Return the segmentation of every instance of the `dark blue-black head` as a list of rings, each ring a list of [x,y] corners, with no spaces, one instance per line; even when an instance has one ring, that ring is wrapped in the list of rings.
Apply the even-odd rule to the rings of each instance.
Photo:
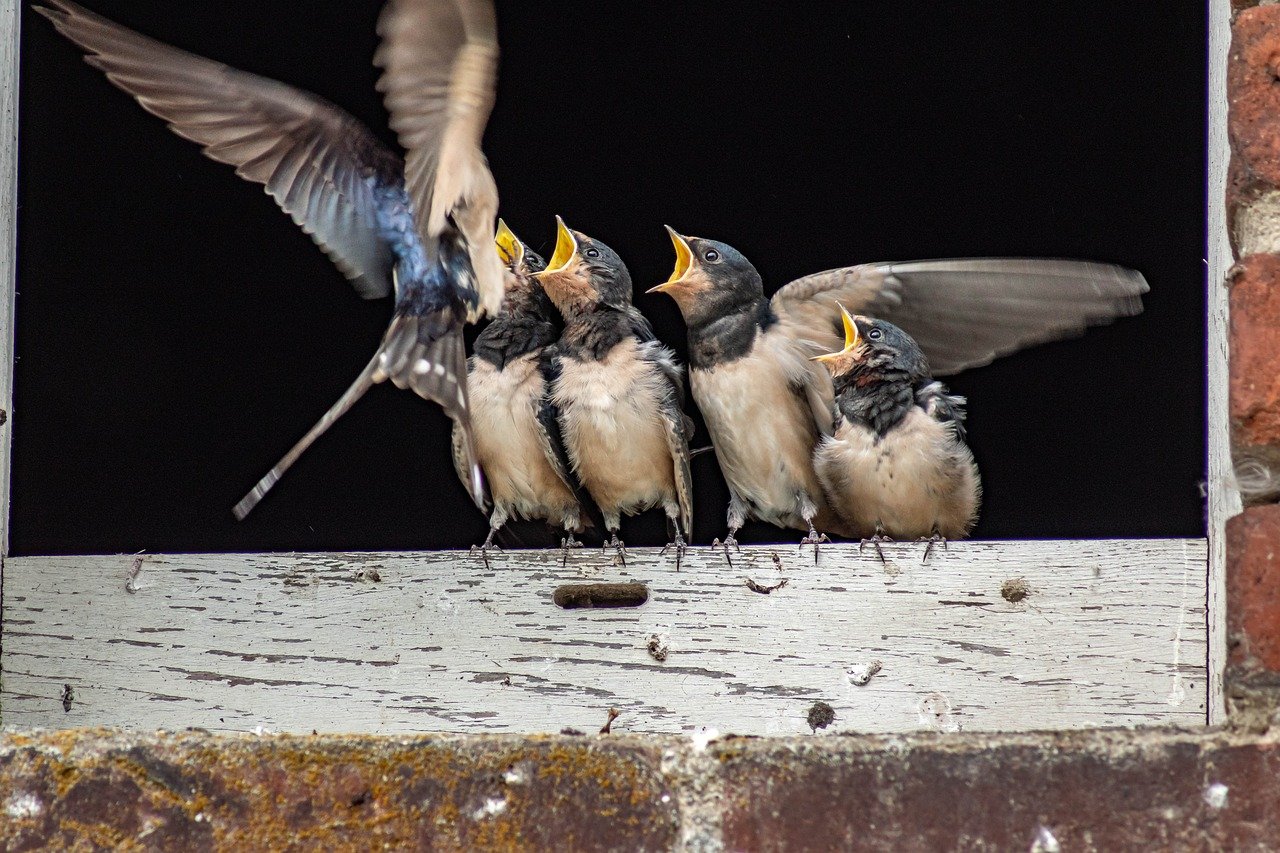
[[[897,326],[884,320],[851,315],[841,307],[846,346],[838,352],[818,356],[813,359],[824,364],[831,373],[837,389],[851,384],[860,387],[888,381],[906,382],[914,386],[931,378],[930,370],[925,356],[913,338]]]
[[[733,247],[718,241],[682,235],[667,226],[676,254],[675,268],[667,282],[649,289],[647,293],[666,293],[675,300],[689,326],[696,327],[750,307],[764,298],[761,276],[749,260]]]
[[[556,249],[546,268],[536,276],[555,305],[567,318],[583,312],[593,306],[603,305],[621,309],[631,306],[632,281],[628,270],[618,255],[606,245],[578,231],[571,231],[558,216]]]

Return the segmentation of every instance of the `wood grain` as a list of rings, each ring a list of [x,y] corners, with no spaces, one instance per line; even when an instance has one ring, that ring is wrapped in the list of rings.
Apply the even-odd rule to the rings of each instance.
[[[1227,132],[1226,68],[1230,41],[1230,0],[1209,0],[1209,34],[1207,236],[1208,374],[1207,378],[1208,446],[1207,483],[1209,555],[1208,600],[1210,694],[1209,698],[1209,722],[1216,725],[1226,722],[1223,677],[1227,661],[1225,524],[1227,519],[1241,511],[1240,497],[1234,486],[1228,407],[1229,354],[1229,296],[1226,277],[1233,260],[1228,236],[1225,204],[1227,176],[1230,153]]]
[[[14,334],[13,323],[15,298],[18,141],[18,63],[20,31],[17,0],[0,0],[0,290],[0,411],[4,415],[0,427],[0,576],[3,572],[2,561],[9,550],[9,498],[12,409],[12,380],[14,357]]]
[[[1018,730],[1147,724],[1204,724],[1207,698],[1204,540],[954,543],[922,565],[920,543],[888,543],[885,563],[851,545],[825,547],[819,566],[792,546],[746,548],[729,568],[720,552],[691,548],[678,574],[672,557],[647,548],[631,551],[625,568],[593,549],[574,553],[562,569],[558,552],[513,552],[493,557],[491,569],[465,553],[322,555],[213,555],[13,558],[4,576],[2,723],[17,727],[116,726],[175,729],[193,726],[219,731],[516,732],[600,729],[611,706],[622,710],[614,731],[671,732],[706,727],[746,734],[803,734],[814,702],[828,702],[836,713],[829,731]],[[637,608],[561,609],[552,598],[564,583],[644,582],[649,599]]]

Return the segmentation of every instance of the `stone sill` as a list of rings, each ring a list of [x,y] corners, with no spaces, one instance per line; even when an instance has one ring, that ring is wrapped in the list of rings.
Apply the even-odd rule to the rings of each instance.
[[[158,850],[226,848],[277,849],[299,844],[320,849],[424,848],[439,849],[876,849],[1266,849],[1280,837],[1280,738],[1226,730],[1110,730],[1017,735],[950,734],[897,736],[824,735],[786,739],[590,736],[434,736],[428,737],[214,736],[199,732],[143,735],[107,730],[13,733],[0,737],[0,846],[7,850],[125,845]]]

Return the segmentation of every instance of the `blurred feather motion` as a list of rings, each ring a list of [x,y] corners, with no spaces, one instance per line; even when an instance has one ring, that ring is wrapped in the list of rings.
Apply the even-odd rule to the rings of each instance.
[[[243,519],[302,453],[374,384],[388,380],[440,405],[459,427],[468,490],[477,505],[484,506],[484,488],[471,427],[462,326],[500,307],[504,272],[493,247],[498,192],[479,144],[493,103],[498,51],[493,7],[488,0],[389,0],[378,23],[381,45],[373,61],[385,71],[378,84],[406,156],[400,157],[345,111],[307,92],[182,51],[122,27],[68,0],[47,0],[49,7],[36,7],[62,34],[86,51],[86,60],[181,136],[199,144],[209,158],[234,166],[239,176],[260,184],[336,264],[363,298],[395,297],[394,316],[373,359],[329,411],[233,509]]]

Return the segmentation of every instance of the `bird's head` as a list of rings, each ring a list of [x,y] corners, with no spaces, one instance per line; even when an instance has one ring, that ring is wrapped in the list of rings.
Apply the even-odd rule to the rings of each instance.
[[[561,218],[557,216],[557,238],[555,250],[545,269],[537,274],[537,278],[557,308],[566,315],[580,313],[589,306],[602,304],[620,308],[631,304],[632,282],[629,272],[619,256],[608,246],[580,232],[568,229]]]
[[[546,261],[515,235],[503,220],[499,219],[495,239],[496,250],[504,265],[505,293],[507,302],[523,302],[541,292],[541,287],[534,275],[546,268]]]
[[[829,370],[839,386],[842,379],[860,386],[883,380],[903,379],[914,383],[929,379],[930,373],[926,358],[913,338],[897,326],[886,321],[862,316],[851,315],[841,306],[842,323],[845,335],[845,347],[838,352],[816,356],[812,359],[820,362]]]
[[[732,247],[718,241],[682,235],[666,225],[676,253],[675,267],[667,282],[649,289],[646,293],[666,293],[674,299],[689,325],[695,326],[715,319],[763,298],[763,283],[758,271],[742,254]]]

